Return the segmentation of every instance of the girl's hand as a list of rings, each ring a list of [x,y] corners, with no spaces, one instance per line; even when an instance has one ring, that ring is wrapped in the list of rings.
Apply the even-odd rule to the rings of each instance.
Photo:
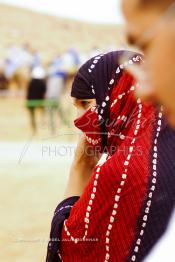
[[[85,187],[88,183],[92,174],[93,170],[97,164],[101,156],[100,152],[95,152],[91,145],[88,143],[84,135],[85,134],[82,134],[76,149],[75,156],[71,167],[69,179],[65,195],[65,199],[71,196],[79,196],[82,194]]]

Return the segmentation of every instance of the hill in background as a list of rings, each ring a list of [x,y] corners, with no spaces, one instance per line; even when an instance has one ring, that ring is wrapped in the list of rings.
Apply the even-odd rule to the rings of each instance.
[[[102,49],[109,45],[120,46],[125,42],[121,26],[111,25],[102,25],[92,24],[66,19],[56,17],[39,13],[24,9],[0,4],[0,37],[1,41],[0,50],[1,59],[5,55],[7,48],[15,44],[23,44],[27,43],[32,46],[35,50],[39,50],[43,59],[47,61],[55,55],[71,47],[76,47],[80,51],[87,51],[96,46]]]

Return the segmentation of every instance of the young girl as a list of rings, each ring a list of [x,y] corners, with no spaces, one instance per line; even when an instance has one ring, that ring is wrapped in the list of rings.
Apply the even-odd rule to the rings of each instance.
[[[81,67],[73,83],[72,94],[75,104],[87,110],[75,120],[75,125],[86,135],[80,141],[71,170],[64,201],[58,205],[53,219],[48,250],[47,261],[81,261],[85,262],[96,261],[110,261],[114,262],[133,261],[141,261],[154,245],[165,230],[175,202],[175,163],[171,160],[175,150],[175,134],[166,123],[161,108],[143,104],[139,98],[135,98],[134,91],[137,84],[134,79],[127,71],[127,67],[141,62],[143,56],[127,51],[118,51],[95,57]],[[100,154],[107,153],[106,161],[102,164],[97,164]],[[132,57],[120,65],[120,61],[123,56]],[[92,102],[92,107],[88,108]],[[90,153],[95,152],[94,156]]]

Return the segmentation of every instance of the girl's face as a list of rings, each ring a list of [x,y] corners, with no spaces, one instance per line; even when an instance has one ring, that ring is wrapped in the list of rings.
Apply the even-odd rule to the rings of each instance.
[[[96,99],[81,99],[73,98],[73,103],[77,110],[77,117],[78,117],[82,116],[85,112],[87,110],[91,107],[95,105],[96,105]]]

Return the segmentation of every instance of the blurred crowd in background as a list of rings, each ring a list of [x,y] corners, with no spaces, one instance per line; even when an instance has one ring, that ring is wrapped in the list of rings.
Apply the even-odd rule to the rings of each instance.
[[[62,95],[69,92],[73,78],[81,65],[91,57],[93,57],[101,53],[110,51],[116,47],[108,46],[105,50],[101,50],[97,47],[93,47],[88,53],[80,53],[74,48],[70,48],[65,52],[54,57],[47,63],[43,62],[38,51],[33,49],[28,43],[22,46],[12,46],[8,49],[4,60],[0,60],[0,97],[22,97],[26,99],[26,106],[29,112],[31,129],[34,135],[37,131],[36,111],[39,109],[43,120],[47,113],[49,119],[48,124],[52,134],[55,134],[57,124],[58,114],[62,125],[69,126],[69,112],[64,112],[63,108],[61,105]]]
[[[105,50],[101,50],[97,47],[95,47],[88,53],[80,53],[74,48],[68,49],[65,53],[59,54],[51,59],[47,64],[41,60],[39,51],[33,49],[29,44],[26,44],[22,46],[13,46],[8,49],[6,56],[4,60],[0,60],[0,88],[1,96],[5,94],[11,95],[9,93],[1,91],[14,90],[24,90],[26,87],[36,68],[42,68],[44,74],[44,78],[48,78],[54,75],[61,75],[65,79],[75,74],[78,68],[89,58],[99,54],[100,53],[110,51],[116,47],[110,46]],[[19,94],[17,91],[15,94]]]

